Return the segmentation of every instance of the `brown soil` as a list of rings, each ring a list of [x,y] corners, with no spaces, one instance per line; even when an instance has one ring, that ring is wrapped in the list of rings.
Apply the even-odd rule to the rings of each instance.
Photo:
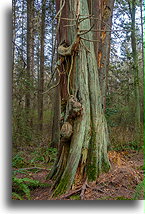
[[[109,157],[111,164],[111,168],[109,172],[104,174],[100,175],[96,182],[91,183],[87,183],[81,187],[75,187],[75,189],[71,190],[66,194],[56,199],[50,199],[50,187],[43,187],[45,188],[40,187],[35,189],[31,191],[31,200],[132,200],[134,194],[136,190],[136,186],[143,180],[143,152],[132,151],[126,152],[121,152],[109,151]],[[18,177],[29,177],[40,181],[46,183],[52,184],[52,181],[46,181],[46,177],[49,171],[42,170],[37,173],[30,173],[27,175],[17,174]],[[143,190],[141,190],[141,193],[138,199],[143,200]]]

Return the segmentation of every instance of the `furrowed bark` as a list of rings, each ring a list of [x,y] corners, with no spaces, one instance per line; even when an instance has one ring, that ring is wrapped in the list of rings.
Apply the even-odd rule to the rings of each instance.
[[[93,39],[93,33],[90,31],[83,35],[84,40],[83,41],[84,45],[81,45],[81,38],[78,39],[77,49],[73,51],[70,61],[70,65],[73,57],[73,67],[70,78],[71,82],[71,96],[67,95],[64,113],[64,122],[69,122],[73,128],[73,132],[70,138],[65,141],[61,137],[60,144],[60,148],[57,162],[51,174],[51,178],[56,179],[53,189],[52,197],[63,194],[70,189],[73,184],[76,185],[84,180],[95,181],[101,172],[109,170],[110,165],[107,154],[107,145],[109,141],[107,129],[107,125],[102,107],[101,99],[101,95],[96,57],[94,49],[94,43],[88,41]],[[77,32],[82,29],[91,29],[91,23],[89,18],[85,18],[89,11],[87,1],[79,0],[74,2],[70,0],[66,2],[65,7],[69,8],[69,19],[73,19],[75,14],[79,21],[79,16],[81,13],[81,18],[85,17],[84,21],[80,22],[77,29],[73,28],[69,29],[67,38],[70,42],[70,47],[74,42]],[[76,103],[79,103],[81,107],[78,111],[69,108],[70,99],[74,99]]]

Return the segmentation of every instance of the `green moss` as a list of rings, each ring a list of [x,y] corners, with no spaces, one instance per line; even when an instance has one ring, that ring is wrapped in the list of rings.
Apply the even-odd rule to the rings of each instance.
[[[74,195],[70,196],[70,199],[75,200],[80,200],[80,195]]]
[[[88,180],[91,181],[95,181],[97,176],[97,170],[96,163],[94,163],[89,165],[88,164],[87,172]]]
[[[110,164],[108,160],[108,162],[103,160],[102,163],[102,172],[108,172],[110,168]]]
[[[52,192],[52,197],[56,197],[61,195],[65,193],[68,188],[69,180],[69,176],[65,176],[65,178],[62,178],[58,185],[55,189],[53,193]]]

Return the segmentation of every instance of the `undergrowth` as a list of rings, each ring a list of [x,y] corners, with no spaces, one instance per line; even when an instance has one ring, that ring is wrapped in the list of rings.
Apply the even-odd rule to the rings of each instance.
[[[31,179],[29,178],[18,178],[14,176],[12,178],[12,199],[15,200],[24,200],[25,197],[27,200],[31,200],[31,189],[37,188],[40,187],[48,187],[51,185],[49,184],[39,182],[41,181]]]
[[[140,198],[142,195],[143,194],[144,196],[144,181],[140,182],[136,187],[135,192],[132,198],[132,200],[140,200]]]

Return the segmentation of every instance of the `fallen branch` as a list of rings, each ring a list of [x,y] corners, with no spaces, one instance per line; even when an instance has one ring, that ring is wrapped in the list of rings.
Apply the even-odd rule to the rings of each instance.
[[[25,168],[13,169],[13,171],[25,170],[29,170],[27,171],[35,169],[37,170],[40,170],[49,171],[49,170],[45,168],[35,167],[31,167],[29,168]]]

